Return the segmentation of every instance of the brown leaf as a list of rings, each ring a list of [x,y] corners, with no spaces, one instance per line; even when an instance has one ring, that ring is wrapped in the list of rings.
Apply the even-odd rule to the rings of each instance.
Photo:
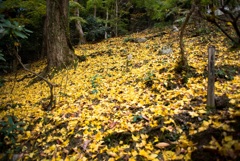
[[[86,150],[88,145],[91,141],[92,140],[87,140],[85,141],[84,142],[84,143],[82,147],[85,151]]]
[[[149,118],[143,115],[142,114],[142,118],[143,118],[148,121],[150,121]]]
[[[19,153],[21,154],[13,154],[12,161],[16,161],[21,159],[23,157],[23,153]]]
[[[158,149],[159,148],[162,149],[171,145],[169,143],[161,142],[155,145]]]
[[[68,154],[69,152],[70,151],[64,148],[63,151],[64,153]]]
[[[119,122],[113,122],[115,121],[111,122],[109,125],[110,130],[111,129],[116,126],[116,124]]]

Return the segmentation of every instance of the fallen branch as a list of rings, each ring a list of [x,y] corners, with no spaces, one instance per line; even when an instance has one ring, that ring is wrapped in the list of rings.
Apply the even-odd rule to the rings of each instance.
[[[53,88],[57,86],[57,85],[54,84],[49,81],[44,77],[27,68],[26,67],[23,63],[22,64],[21,58],[18,53],[18,47],[16,47],[16,50],[15,55],[20,64],[23,68],[25,70],[31,73],[42,80],[44,80],[46,82],[50,89],[50,101],[47,105],[43,105],[43,109],[47,111],[48,111],[52,110],[55,106],[54,98],[53,89]]]
[[[17,79],[17,82],[20,82],[24,80],[24,79],[31,78],[35,77],[35,75],[30,75],[32,76],[26,75],[25,76],[21,77],[23,78]]]

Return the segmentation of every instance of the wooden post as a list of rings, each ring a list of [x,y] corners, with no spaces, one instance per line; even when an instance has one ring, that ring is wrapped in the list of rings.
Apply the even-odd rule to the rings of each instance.
[[[214,92],[215,86],[214,87],[215,79],[215,71],[214,67],[215,63],[215,47],[213,46],[209,46],[208,51],[208,83],[207,100],[207,107],[210,108],[215,108],[215,96]]]

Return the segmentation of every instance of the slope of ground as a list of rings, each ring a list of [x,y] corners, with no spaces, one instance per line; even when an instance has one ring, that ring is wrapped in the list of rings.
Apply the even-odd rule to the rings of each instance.
[[[54,90],[56,106],[52,111],[47,112],[43,110],[43,106],[48,102],[49,92],[48,86],[43,81],[27,86],[32,79],[30,74],[24,71],[18,71],[16,79],[14,74],[4,76],[5,84],[0,89],[0,117],[1,141],[0,159],[5,160],[9,158],[28,160],[110,160],[225,160],[235,160],[240,159],[240,76],[240,51],[228,51],[226,42],[220,33],[210,32],[206,35],[196,36],[189,35],[185,38],[186,52],[190,66],[192,66],[191,72],[182,74],[176,73],[174,69],[179,58],[178,33],[167,31],[155,37],[156,31],[146,31],[123,37],[114,38],[95,44],[82,45],[76,48],[76,54],[86,57],[85,61],[77,63],[73,67],[54,73],[54,77],[50,81],[58,85]],[[210,44],[217,48],[216,59],[216,94],[223,102],[216,111],[210,111],[206,109],[207,80],[206,76],[207,58],[207,48]],[[38,72],[42,70],[46,65],[45,61],[38,61],[31,66],[31,70]],[[139,43],[129,40],[144,37],[150,38],[145,42]],[[162,48],[169,47],[173,52],[166,54],[162,53]]]

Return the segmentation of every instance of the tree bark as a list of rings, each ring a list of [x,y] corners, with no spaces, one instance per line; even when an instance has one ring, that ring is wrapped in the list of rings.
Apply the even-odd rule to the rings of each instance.
[[[97,8],[96,4],[95,3],[94,6],[94,11],[93,15],[94,13],[94,17],[96,20]]]
[[[109,15],[108,8],[106,10],[106,16],[105,29],[106,27],[105,35],[105,39],[109,38],[108,37],[108,33],[107,31],[108,23]]]
[[[115,17],[116,21],[115,26],[115,36],[118,36],[118,11],[119,13],[118,9],[119,11],[118,6],[118,0],[116,0],[115,3],[116,7],[115,5]]]
[[[188,66],[187,59],[185,55],[184,44],[183,40],[184,32],[190,18],[195,10],[195,4],[192,4],[192,6],[189,12],[186,17],[186,18],[181,27],[180,32],[180,53],[181,57],[180,64],[181,65],[183,69],[187,67]]]
[[[76,20],[75,23],[75,25],[79,35],[79,44],[85,44],[86,42],[86,41],[82,27],[81,22],[78,20]],[[75,15],[73,16],[79,17],[79,10],[77,7],[74,12]],[[78,0],[75,0],[75,2],[78,2]]]
[[[47,0],[47,8],[46,27],[45,25],[46,33],[46,48],[48,64],[48,69],[50,69],[54,67],[56,68],[60,68],[65,67],[73,62],[74,59],[76,59],[76,55],[74,54],[74,50],[71,44],[69,34],[68,12],[68,10],[69,0]]]
[[[237,44],[239,44],[240,46],[240,31],[238,23],[238,20],[240,16],[240,12],[239,11],[238,15],[234,16],[234,14],[232,12],[225,9],[225,6],[222,6],[220,9],[224,14],[228,15],[231,20],[231,21],[233,28],[234,29],[236,34],[237,40],[230,39]],[[226,35],[225,32],[224,34]]]

